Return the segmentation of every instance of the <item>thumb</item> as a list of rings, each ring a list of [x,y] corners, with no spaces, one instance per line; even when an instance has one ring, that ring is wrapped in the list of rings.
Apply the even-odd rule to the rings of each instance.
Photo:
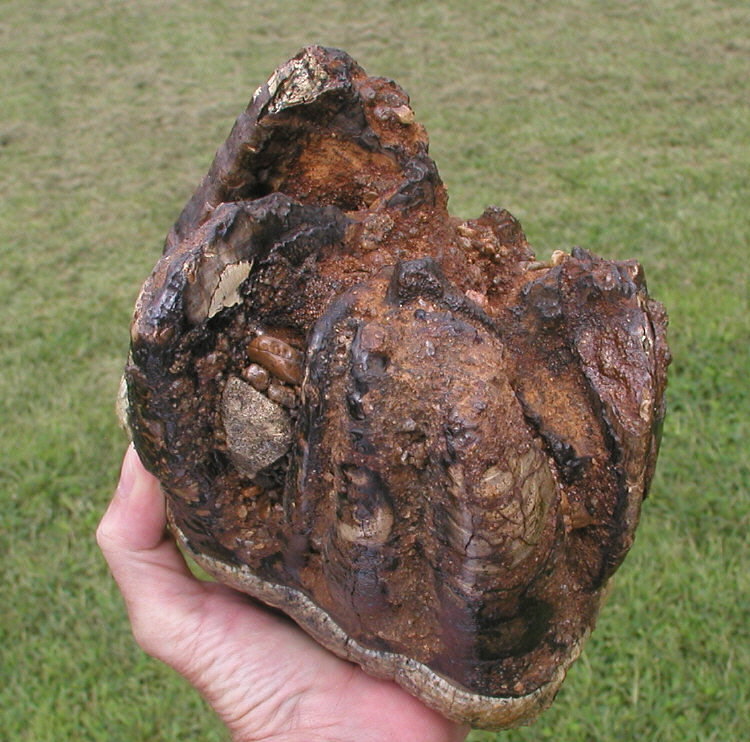
[[[132,444],[124,457],[119,483],[111,502],[97,529],[97,541],[126,602],[135,638],[144,650],[152,654],[158,654],[155,647],[169,624],[178,624],[190,616],[205,594],[205,586],[191,574],[175,543],[167,533],[165,499],[157,479],[144,469]]]

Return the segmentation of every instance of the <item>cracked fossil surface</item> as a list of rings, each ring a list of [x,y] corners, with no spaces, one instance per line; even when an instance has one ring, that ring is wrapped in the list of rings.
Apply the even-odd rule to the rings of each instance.
[[[166,492],[171,529],[190,554],[214,577],[285,611],[323,645],[375,675],[394,680],[446,716],[486,728],[503,728],[532,720],[552,699],[593,625],[608,582],[629,549],[656,461],[668,359],[665,310],[649,297],[639,263],[606,261],[580,248],[537,261],[518,222],[505,210],[489,207],[479,218],[463,222],[447,214],[447,196],[405,93],[391,80],[372,78],[342,51],[310,46],[278,69],[256,93],[166,239],[165,250],[136,302],[126,373],[127,419],[137,451]]]

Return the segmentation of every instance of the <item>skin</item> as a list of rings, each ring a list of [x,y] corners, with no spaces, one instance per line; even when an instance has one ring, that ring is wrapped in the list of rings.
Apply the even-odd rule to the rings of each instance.
[[[235,742],[391,742],[462,742],[470,729],[447,720],[390,682],[371,678],[355,665],[341,660],[318,645],[291,621],[242,594],[218,584],[195,578],[166,529],[165,501],[157,480],[144,469],[132,445],[125,455],[118,487],[96,533],[98,542],[124,598],[137,644],[147,653],[169,665],[188,680],[203,695],[229,729]]]

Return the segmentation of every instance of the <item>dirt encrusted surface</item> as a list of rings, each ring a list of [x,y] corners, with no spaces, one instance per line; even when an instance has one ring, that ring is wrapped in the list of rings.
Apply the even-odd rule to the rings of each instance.
[[[255,95],[176,223],[136,305],[127,375],[130,425],[139,454],[166,491],[173,526],[197,559],[220,578],[285,610],[321,642],[378,675],[391,677],[449,716],[496,729],[528,720],[549,703],[592,626],[607,583],[630,547],[656,461],[668,362],[665,311],[647,293],[643,270],[636,261],[610,262],[579,248],[537,261],[517,220],[505,210],[490,207],[479,218],[463,222],[448,215],[447,196],[406,94],[391,80],[369,77],[349,56],[337,50],[310,47],[281,67]]]

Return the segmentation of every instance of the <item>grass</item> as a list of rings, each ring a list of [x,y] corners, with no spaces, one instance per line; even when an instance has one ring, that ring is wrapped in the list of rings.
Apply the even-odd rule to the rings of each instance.
[[[0,738],[10,740],[226,740],[226,734],[193,690],[133,646],[121,602],[94,544],[93,531],[115,482],[124,440],[115,424],[112,404],[127,345],[129,315],[140,284],[156,259],[162,239],[252,91],[281,62],[309,42],[346,48],[370,73],[395,77],[410,93],[459,216],[476,216],[489,202],[504,206],[520,218],[539,255],[577,243],[608,257],[641,259],[652,291],[670,310],[672,353],[667,424],[658,471],[634,549],[616,578],[616,587],[582,659],[574,666],[554,706],[533,727],[497,734],[474,732],[471,741],[750,740],[750,585],[748,427],[748,311],[750,44],[745,0],[665,0],[661,3],[534,0],[518,3],[323,0],[319,3],[225,0],[208,4],[160,1],[4,0],[1,25],[3,97],[0,119],[0,289],[5,313],[0,328],[0,544],[5,598],[0,618]]]

